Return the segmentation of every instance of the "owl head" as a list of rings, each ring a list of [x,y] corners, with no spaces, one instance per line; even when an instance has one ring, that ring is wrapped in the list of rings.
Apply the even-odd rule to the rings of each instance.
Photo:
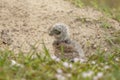
[[[68,26],[62,23],[57,23],[54,25],[53,26],[50,30],[49,34],[50,36],[54,36],[56,38],[54,39],[65,40],[69,38],[69,31]]]

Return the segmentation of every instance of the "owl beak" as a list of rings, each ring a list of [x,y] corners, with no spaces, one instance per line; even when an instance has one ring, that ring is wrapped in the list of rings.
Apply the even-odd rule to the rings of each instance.
[[[53,36],[53,32],[51,30],[49,33],[50,36]]]

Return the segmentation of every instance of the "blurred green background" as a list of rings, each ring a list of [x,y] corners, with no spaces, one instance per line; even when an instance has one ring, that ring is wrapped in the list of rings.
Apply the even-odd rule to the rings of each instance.
[[[104,13],[108,16],[112,18],[113,19],[114,19],[119,22],[120,22],[120,0],[67,0],[70,1],[74,4],[79,7],[85,7],[83,6],[87,7],[85,6],[91,6],[100,11]]]
[[[83,2],[88,5],[89,4],[93,3],[94,2],[95,2],[102,6],[107,6],[111,8],[120,8],[120,0],[80,0]]]

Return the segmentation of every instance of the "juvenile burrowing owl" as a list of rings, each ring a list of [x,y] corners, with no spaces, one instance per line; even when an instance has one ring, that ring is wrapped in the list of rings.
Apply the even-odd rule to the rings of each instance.
[[[53,47],[55,51],[54,53],[55,55],[56,56],[61,59],[65,59],[72,60],[75,58],[84,58],[85,56],[84,52],[83,51],[77,42],[73,40],[70,38],[68,26],[62,23],[58,23],[54,25],[50,30],[49,34],[50,36],[54,36],[55,39],[53,43]]]

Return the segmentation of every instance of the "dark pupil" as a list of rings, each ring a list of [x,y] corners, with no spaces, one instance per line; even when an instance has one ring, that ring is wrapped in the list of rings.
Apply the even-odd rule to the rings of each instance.
[[[55,34],[59,35],[61,32],[57,30],[54,30]]]

